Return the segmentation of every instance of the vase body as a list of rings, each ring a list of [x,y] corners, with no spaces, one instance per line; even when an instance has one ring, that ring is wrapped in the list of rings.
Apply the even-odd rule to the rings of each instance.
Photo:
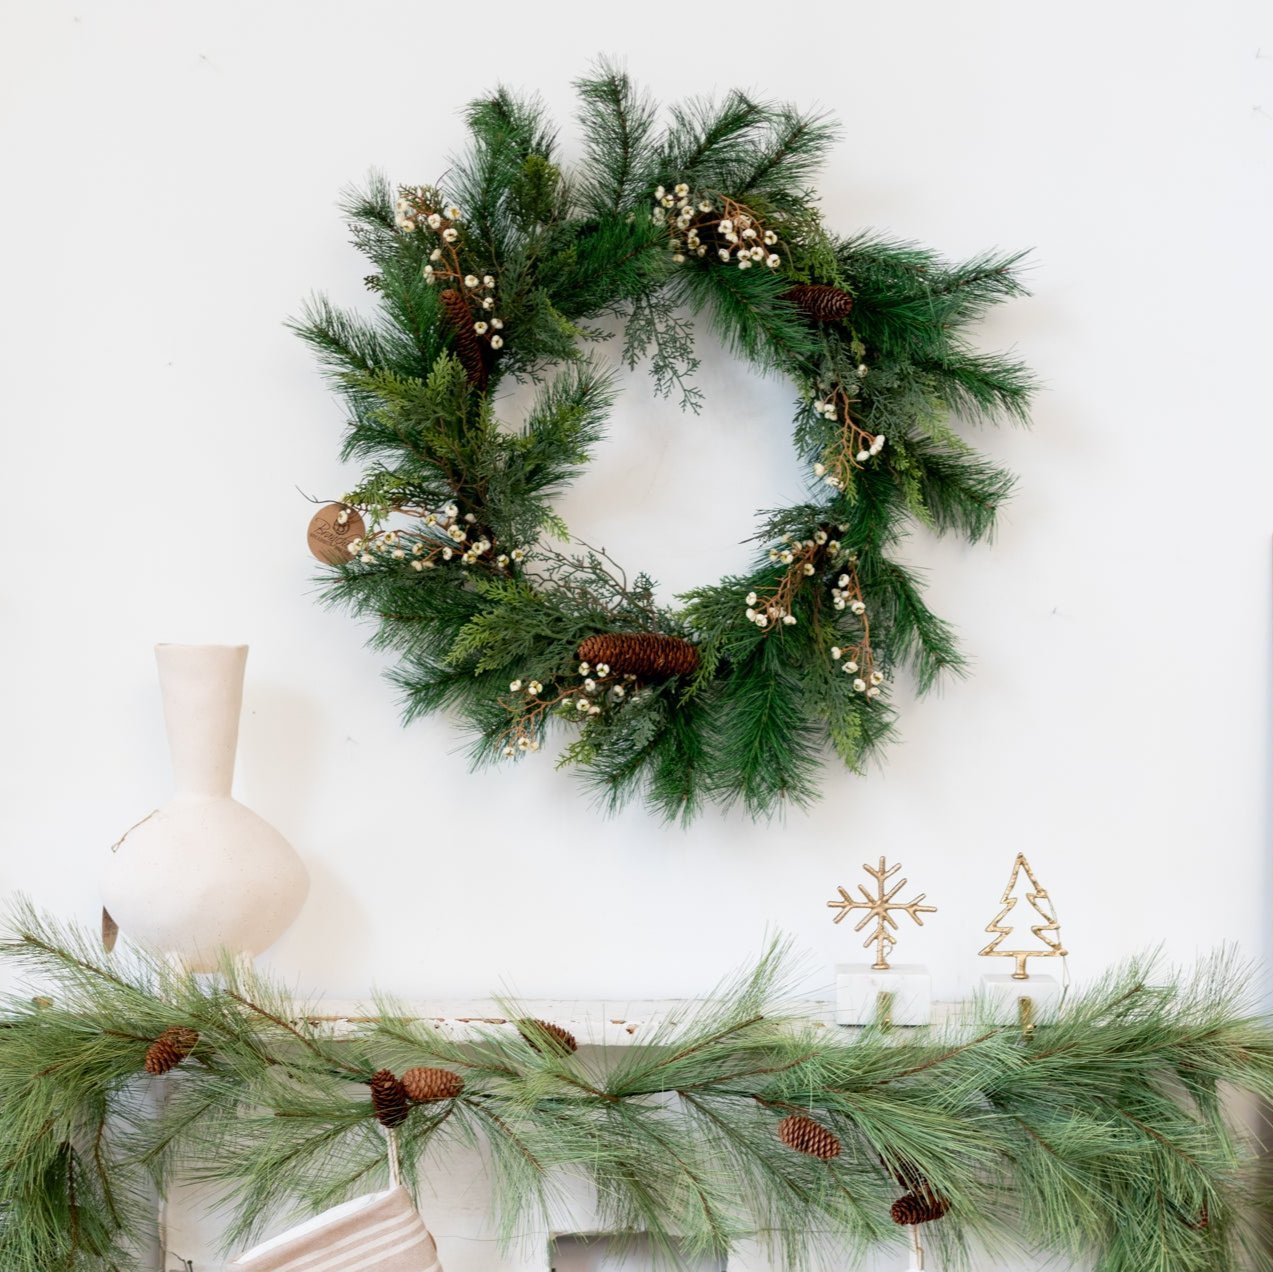
[[[247,646],[157,645],[156,652],[175,786],[173,799],[130,830],[113,851],[103,877],[103,902],[122,932],[136,942],[166,954],[190,971],[214,970],[222,953],[256,956],[276,940],[295,918],[308,893],[308,874],[298,854],[272,826],[231,796]]]

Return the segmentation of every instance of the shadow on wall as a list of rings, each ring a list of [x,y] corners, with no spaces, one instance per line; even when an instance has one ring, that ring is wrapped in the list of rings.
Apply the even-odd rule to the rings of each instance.
[[[287,832],[297,826],[304,825],[315,795],[322,735],[323,713],[314,696],[254,680],[249,669],[244,688],[244,700],[239,732],[237,784],[244,793],[235,795],[251,806],[266,808],[265,816]]]
[[[641,1272],[659,1266],[648,1241],[641,1236],[618,1237],[595,1235],[566,1235],[555,1239],[550,1253],[552,1272]],[[709,1257],[685,1258],[677,1264],[688,1272],[726,1272],[724,1262]]]

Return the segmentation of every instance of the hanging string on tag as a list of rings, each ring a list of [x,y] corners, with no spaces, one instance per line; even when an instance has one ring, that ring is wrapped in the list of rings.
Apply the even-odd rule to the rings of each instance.
[[[111,845],[109,850],[113,853],[117,853],[120,848],[130,834],[148,821],[160,811],[159,809],[154,809],[132,825]]]
[[[386,1131],[390,1186],[395,1189],[401,1185],[401,1170],[396,1130],[392,1128],[386,1127]]]
[[[924,1272],[925,1267],[924,1250],[920,1234],[920,1225],[914,1223],[911,1227],[912,1245],[912,1264],[908,1272]]]

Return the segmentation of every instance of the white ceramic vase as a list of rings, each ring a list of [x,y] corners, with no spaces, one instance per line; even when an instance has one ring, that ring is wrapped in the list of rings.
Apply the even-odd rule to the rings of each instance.
[[[308,873],[298,854],[274,828],[231,796],[247,646],[160,644],[156,653],[176,790],[173,799],[129,831],[113,851],[101,882],[105,907],[126,937],[167,955],[190,972],[214,970],[222,952],[253,957],[271,945],[294,920],[308,893]]]

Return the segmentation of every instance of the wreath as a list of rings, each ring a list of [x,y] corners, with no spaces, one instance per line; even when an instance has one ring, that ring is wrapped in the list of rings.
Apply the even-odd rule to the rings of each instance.
[[[963,333],[993,302],[1022,294],[1017,256],[991,254],[953,265],[912,244],[828,231],[807,185],[837,132],[828,118],[732,92],[718,102],[675,103],[667,127],[625,75],[607,66],[578,83],[583,160],[566,173],[541,106],[502,90],[467,107],[470,144],[439,185],[393,188],[379,175],[344,200],[354,243],[375,267],[365,281],[380,303],[371,318],[313,299],[294,327],[316,351],[350,412],[343,454],[368,466],[332,515],[348,546],[324,596],[378,622],[375,644],[402,656],[395,674],[409,718],[448,708],[474,728],[478,762],[537,752],[553,719],[576,731],[564,753],[613,809],[636,795],[666,817],[688,820],[709,800],[760,814],[814,798],[825,743],[857,772],[894,730],[891,683],[907,667],[920,693],[964,665],[950,627],[926,606],[917,578],[892,553],[911,526],[986,539],[1012,478],[969,448],[954,421],[1024,420],[1033,382],[1020,361],[972,349]],[[572,539],[551,502],[601,438],[615,383],[589,352],[620,319],[624,362],[648,360],[656,391],[699,411],[693,329],[685,313],[705,316],[729,349],[754,367],[789,377],[797,391],[793,441],[811,476],[802,502],[762,514],[754,567],[660,604],[648,573],[628,575],[603,552]],[[497,389],[509,379],[537,385],[521,427],[501,424]]]

